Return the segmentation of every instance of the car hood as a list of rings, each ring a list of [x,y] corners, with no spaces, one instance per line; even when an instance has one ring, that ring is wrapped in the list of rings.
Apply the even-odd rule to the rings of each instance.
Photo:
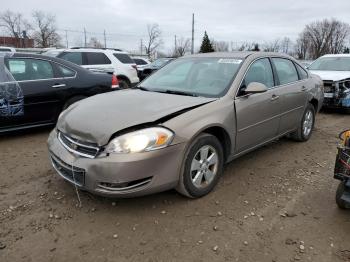
[[[196,97],[168,94],[137,90],[121,90],[94,96],[83,100],[72,105],[60,115],[57,124],[58,130],[80,140],[95,143],[101,146],[106,145],[113,134],[124,129],[147,123],[153,123],[163,118],[181,111],[202,105],[217,99],[215,98]]]
[[[314,70],[310,70],[311,73],[316,75],[320,76],[322,80],[334,81],[338,81],[350,78],[350,71],[324,71]]]

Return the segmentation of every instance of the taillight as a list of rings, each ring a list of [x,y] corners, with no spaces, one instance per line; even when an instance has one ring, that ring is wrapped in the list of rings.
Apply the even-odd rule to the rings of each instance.
[[[116,75],[113,74],[112,77],[112,79],[111,88],[115,89],[113,88],[119,88],[119,83],[117,78]]]

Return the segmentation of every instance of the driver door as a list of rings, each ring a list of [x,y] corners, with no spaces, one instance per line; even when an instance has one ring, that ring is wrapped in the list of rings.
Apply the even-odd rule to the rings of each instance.
[[[273,73],[270,61],[268,58],[262,58],[252,63],[247,72],[243,80],[236,98],[235,103],[237,127],[236,140],[236,153],[241,153],[270,140],[277,136],[280,120],[280,116],[281,106],[278,91],[275,87]],[[256,82],[261,83],[267,86],[268,90],[263,93],[252,94],[248,95],[244,93],[245,88],[252,82]]]

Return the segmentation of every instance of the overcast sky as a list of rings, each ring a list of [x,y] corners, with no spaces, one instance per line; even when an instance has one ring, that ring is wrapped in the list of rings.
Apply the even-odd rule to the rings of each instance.
[[[106,30],[107,36],[107,44],[111,47],[117,47],[129,50],[138,50],[140,45],[140,38],[146,40],[147,24],[158,23],[162,31],[162,37],[164,42],[163,51],[170,50],[174,45],[174,36],[187,38],[191,38],[191,25],[192,13],[195,13],[195,47],[199,46],[205,29],[207,30],[209,37],[219,41],[228,41],[237,44],[247,41],[263,42],[287,36],[294,40],[307,23],[320,19],[333,17],[350,24],[350,0],[240,0],[108,0],[62,0],[58,1],[38,0],[2,0],[1,10],[9,9],[23,13],[29,19],[33,10],[42,10],[56,15],[57,25],[65,43],[65,35],[64,30],[68,30],[69,45],[73,46],[83,42],[83,34],[75,31],[82,31],[85,26],[89,37],[94,36],[103,41],[103,31]]]

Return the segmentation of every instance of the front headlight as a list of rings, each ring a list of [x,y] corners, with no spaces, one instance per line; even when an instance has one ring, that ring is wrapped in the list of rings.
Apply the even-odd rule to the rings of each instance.
[[[165,128],[159,127],[153,127],[136,131],[114,138],[108,145],[106,149],[106,153],[132,153],[150,151],[163,148],[168,146],[171,142],[174,135],[171,131]]]

